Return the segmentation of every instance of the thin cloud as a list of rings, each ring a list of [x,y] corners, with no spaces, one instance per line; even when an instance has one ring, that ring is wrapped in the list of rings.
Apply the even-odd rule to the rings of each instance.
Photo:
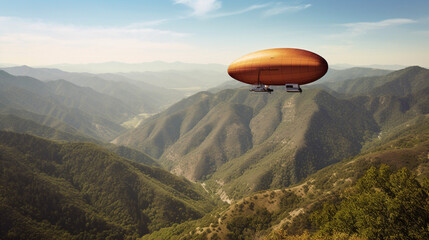
[[[140,23],[132,24],[121,27],[87,27],[72,25],[65,25],[34,20],[8,17],[0,17],[0,36],[3,36],[13,34],[24,34],[38,36],[47,36],[61,40],[80,39],[114,38],[132,38],[144,40],[168,40],[172,38],[179,38],[187,36],[188,34],[184,33],[147,27],[142,27],[149,25]]]
[[[403,18],[399,18],[395,19],[388,19],[376,22],[361,22],[351,23],[341,24],[341,26],[343,26],[347,28],[347,32],[346,34],[350,36],[356,36],[365,34],[370,31],[400,25],[413,23],[417,22],[415,20]]]
[[[277,15],[282,14],[286,12],[295,12],[303,10],[308,8],[312,6],[311,4],[300,5],[294,6],[286,5],[282,3],[276,3],[269,9],[265,11],[264,10],[263,16],[268,17]]]
[[[191,17],[210,18],[216,18],[225,17],[243,14],[249,12],[260,9],[264,9],[269,8],[261,14],[266,17],[277,15],[287,12],[295,12],[303,10],[311,7],[311,4],[299,5],[296,6],[286,5],[282,3],[275,3],[271,2],[264,4],[260,4],[252,5],[243,9],[235,11],[228,12],[212,13],[221,8],[222,5],[220,1],[214,0],[174,0],[175,4],[182,4],[192,8],[193,11],[191,15],[179,18],[182,19]]]
[[[253,5],[244,9],[236,11],[231,12],[227,12],[211,15],[205,16],[209,18],[214,18],[230,16],[242,14],[259,9],[264,8],[265,8],[271,4],[262,4],[260,5]]]
[[[157,26],[167,22],[171,20],[169,19],[157,19],[159,20],[154,20],[145,22],[141,22],[133,23],[127,26],[129,28],[138,28],[152,26]]]
[[[168,48],[172,55],[176,54],[178,56],[183,55],[185,51],[189,51],[192,47],[187,44],[182,43],[181,39],[190,35],[185,33],[159,29],[148,27],[142,27],[142,23],[119,27],[93,27],[70,25],[66,25],[35,20],[12,17],[0,17],[0,61],[31,63],[37,62],[39,64],[62,62],[80,62],[84,61],[91,62],[103,61],[107,59],[113,59],[121,61],[132,62],[142,61],[150,56],[159,56],[160,59],[168,60],[170,58],[166,53]]]
[[[174,0],[175,4],[182,4],[192,8],[193,12],[192,15],[197,16],[203,16],[207,14],[220,8],[221,8],[221,2],[220,2],[216,0]]]

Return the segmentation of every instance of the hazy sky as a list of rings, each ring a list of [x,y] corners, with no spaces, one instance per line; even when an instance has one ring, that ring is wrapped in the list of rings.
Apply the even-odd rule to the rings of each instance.
[[[194,63],[218,63],[227,64],[244,54],[263,49],[281,47],[303,48],[320,54],[331,64],[340,64],[344,63],[357,65],[384,64],[417,65],[429,67],[429,0],[312,0],[306,1],[204,0],[6,0],[0,0],[0,63],[26,64],[33,66],[60,63],[86,63],[116,61],[132,63],[162,60],[169,62],[178,61]]]

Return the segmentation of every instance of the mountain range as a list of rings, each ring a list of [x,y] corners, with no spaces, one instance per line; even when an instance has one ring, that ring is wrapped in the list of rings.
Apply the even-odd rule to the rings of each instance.
[[[0,168],[3,172],[0,177],[1,189],[1,227],[0,233],[2,237],[23,239],[34,238],[40,239],[75,238],[105,239],[110,238],[121,239],[127,236],[139,236],[184,220],[200,218],[214,206],[208,195],[199,187],[182,178],[174,176],[166,171],[159,168],[137,163],[121,157],[94,144],[88,143],[58,143],[28,135],[0,131]]]
[[[183,93],[173,90],[164,88],[149,84],[143,81],[138,81],[127,78],[117,74],[101,74],[79,73],[67,72],[56,69],[44,68],[33,68],[26,66],[19,66],[17,67],[2,68],[3,70],[13,75],[20,76],[29,76],[45,82],[52,81],[65,80],[78,86],[83,87],[88,87],[98,92],[120,100],[130,108],[139,113],[157,113],[166,106],[167,106],[185,96]]]
[[[226,71],[190,70],[186,71],[172,70],[165,71],[156,72],[152,71],[140,72],[135,72],[117,73],[120,75],[132,79],[136,81],[143,81],[160,87],[186,92],[188,95],[214,87],[215,87],[224,82],[231,79],[226,73]]]
[[[188,76],[194,71],[171,70],[158,72],[89,74],[65,72],[57,69],[39,69],[22,67],[0,69],[0,172],[0,239],[56,239],[61,238],[78,239],[287,239],[294,234],[299,239],[322,235],[327,239],[342,236],[346,238],[372,236],[356,231],[329,227],[335,220],[314,220],[315,215],[334,217],[328,214],[332,206],[346,206],[345,194],[362,190],[358,182],[369,181],[371,172],[387,171],[383,164],[390,166],[390,179],[407,178],[404,191],[418,192],[415,202],[424,207],[416,212],[429,213],[424,202],[429,191],[425,178],[429,175],[428,142],[429,70],[415,66],[396,71],[359,68],[331,71],[320,82],[303,87],[303,94],[291,94],[278,87],[272,94],[253,93],[241,85],[218,82],[220,86],[185,97],[189,90],[172,89],[181,86],[192,89],[199,80]],[[201,72],[201,90],[215,86],[218,73]],[[411,213],[417,221],[406,226],[419,226],[427,220],[414,211],[398,214],[408,220]],[[414,239],[425,239],[425,234],[414,229]],[[157,80],[159,86],[143,80],[144,76]],[[406,206],[416,206],[407,198],[400,198]],[[174,76],[184,81],[175,86]],[[360,220],[370,215],[356,215]],[[396,202],[395,195],[388,195]],[[378,226],[370,226],[375,232]]]
[[[429,175],[428,112],[428,70],[418,67],[411,67],[380,77],[345,81],[343,86],[353,86],[359,81],[373,81],[377,83],[352,88],[345,94],[337,94],[333,96],[322,90],[310,89],[301,94],[315,94],[317,98],[318,111],[337,117],[330,112],[334,109],[343,113],[349,119],[340,124],[363,120],[346,113],[345,109],[355,112],[363,111],[371,121],[370,127],[375,127],[375,131],[366,131],[359,145],[358,154],[354,154],[308,175],[296,184],[284,187],[272,186],[253,193],[246,188],[260,170],[262,164],[249,167],[253,171],[250,177],[236,181],[241,185],[231,191],[231,180],[236,176],[244,178],[247,168],[242,168],[232,174],[228,174],[247,157],[247,153],[224,164],[205,181],[206,187],[232,203],[228,207],[220,208],[214,213],[195,222],[186,222],[175,227],[165,228],[143,237],[145,239],[308,239],[312,236],[318,239],[378,239],[392,237],[397,234],[404,238],[413,234],[415,239],[426,239],[429,235],[424,229],[427,225],[429,190],[427,180]],[[314,219],[322,214],[321,209],[331,203],[331,211],[336,211],[364,179],[373,176],[373,166],[380,167],[380,173],[386,164],[391,167],[387,174],[392,174],[390,181],[399,175],[408,179],[401,183],[402,195],[389,195],[403,200],[389,200],[406,207],[414,212],[383,208],[379,205],[356,217],[366,219],[371,215],[382,219],[387,211],[391,211],[391,218],[402,218],[400,224],[386,232],[381,232],[389,226],[381,227],[376,225],[374,221],[369,221],[370,226],[363,232],[323,232]],[[344,140],[340,138],[337,132],[333,134],[327,131],[322,134],[329,138],[343,149]],[[373,201],[378,201],[372,198],[365,198],[363,207],[370,208]],[[271,163],[276,162],[275,151],[268,149],[261,154],[272,154]],[[353,105],[336,106],[337,101],[343,101]],[[263,163],[264,159],[260,154],[254,162]],[[324,159],[320,153],[313,162],[319,162]],[[351,125],[344,127],[337,125],[340,130],[349,129]],[[322,106],[325,99],[331,99],[328,105]],[[268,176],[272,178],[281,171],[273,172]],[[321,137],[316,135],[307,135],[310,139]],[[318,126],[323,126],[323,122],[318,118]],[[419,230],[412,230],[415,226],[419,226]],[[369,87],[363,92],[364,86]],[[276,165],[276,170],[282,166]],[[365,187],[371,182],[365,182]],[[340,218],[340,223],[346,219]],[[284,136],[289,132],[283,131]],[[307,169],[304,165],[300,169]],[[268,119],[266,113],[264,120]],[[221,184],[222,190],[218,191]],[[316,144],[311,146],[317,148]]]
[[[389,70],[386,70],[382,69],[372,68],[352,67],[354,68],[349,68],[340,70],[329,68],[327,73],[320,79],[316,82],[314,83],[337,82],[341,82],[346,80],[367,77],[372,77],[383,76],[393,71]]]
[[[80,87],[64,80],[45,82],[29,77],[23,76],[14,76],[0,70],[0,97],[1,101],[0,108],[2,113],[12,113],[16,115],[22,113],[29,112],[40,115],[52,117],[87,135],[95,138],[107,140],[116,136],[125,130],[120,124],[136,114],[131,108],[119,100],[110,96],[97,92],[90,88]],[[22,114],[17,116],[25,117]]]
[[[366,65],[362,65],[356,66],[358,65],[344,64],[331,64],[330,66],[334,69],[338,70],[342,70],[352,68],[366,68],[381,69],[394,71],[402,69],[407,67],[408,66],[400,65],[388,65],[378,64]]]
[[[429,160],[427,156],[429,149],[429,116],[422,116],[398,134],[387,139],[383,139],[380,144],[362,152],[358,155],[329,166],[309,176],[298,184],[290,187],[257,192],[236,201],[227,207],[219,208],[213,213],[193,222],[186,222],[174,227],[165,228],[143,237],[143,239],[263,239],[326,239],[383,239],[393,235],[397,231],[404,235],[400,238],[407,238],[405,234],[415,226],[423,227],[413,238],[418,239],[426,239],[429,235],[424,228],[429,220],[428,215],[428,203],[429,185],[419,184],[416,179],[426,179],[429,175]],[[320,209],[329,204],[335,204],[339,206],[341,199],[349,197],[357,184],[365,177],[374,176],[371,170],[375,166],[380,167],[391,166],[387,170],[387,174],[397,171],[409,179],[401,184],[414,185],[413,192],[401,197],[403,202],[399,203],[408,208],[417,207],[413,216],[403,210],[400,215],[397,209],[380,209],[381,205],[390,202],[385,199],[378,203],[378,209],[371,209],[373,215],[380,218],[384,217],[385,212],[393,210],[392,215],[406,218],[395,224],[396,229],[391,229],[384,235],[377,237],[359,237],[354,233],[339,233],[310,236],[309,232],[320,231],[314,219],[322,215]],[[366,230],[381,232],[386,229],[392,227],[393,223],[380,228],[376,226],[376,221],[369,221],[373,228]],[[422,194],[419,199],[406,199],[409,195]],[[369,207],[371,199],[366,198],[364,203]],[[402,186],[402,191],[408,191],[406,187]],[[371,182],[366,182],[364,186],[369,186]],[[411,172],[403,171],[405,167]],[[369,217],[367,214],[359,217]],[[405,223],[412,225],[404,227]],[[334,207],[329,211],[335,211]],[[419,217],[421,221],[417,221]]]
[[[172,172],[186,177],[191,180],[207,181],[207,185],[215,192],[226,192],[230,197],[239,198],[253,192],[266,189],[284,187],[297,183],[310,174],[322,168],[359,153],[366,141],[375,138],[381,134],[387,135],[394,127],[414,118],[427,113],[428,70],[417,67],[410,67],[384,76],[347,80],[335,85],[328,82],[325,87],[353,97],[339,97],[322,90],[313,88],[305,90],[305,94],[292,95],[277,91],[270,95],[253,94],[246,89],[225,90],[217,93],[203,92],[183,100],[157,115],[147,120],[136,128],[114,140],[115,144],[122,144],[139,149],[155,158],[159,158],[160,163]],[[343,88],[351,89],[345,93],[339,90]],[[404,80],[407,84],[397,85]]]
[[[162,71],[170,71],[168,70],[184,71],[203,70],[225,72],[227,66],[220,64],[201,64],[195,63],[173,62],[153,61],[155,62],[135,63],[109,62],[101,63],[77,64],[58,64],[46,66],[41,66],[43,67],[61,69],[61,70],[71,72],[105,73],[128,72]]]

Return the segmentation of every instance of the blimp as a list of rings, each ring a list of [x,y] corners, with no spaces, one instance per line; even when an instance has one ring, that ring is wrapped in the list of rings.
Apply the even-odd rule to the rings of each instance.
[[[249,91],[260,92],[266,92],[270,93],[274,90],[269,87],[272,85],[284,85],[287,92],[302,92],[301,85],[307,84],[316,81],[325,75],[328,69],[328,63],[324,58],[315,53],[306,50],[293,48],[276,48],[257,51],[246,55],[239,58],[230,64],[228,68],[228,74],[233,78],[244,83],[256,86]]]

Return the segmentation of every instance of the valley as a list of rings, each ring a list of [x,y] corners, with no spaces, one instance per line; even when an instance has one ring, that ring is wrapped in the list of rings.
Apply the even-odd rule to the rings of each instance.
[[[156,1],[50,1],[17,0],[0,3],[0,240],[348,240],[429,240],[429,1],[372,0],[352,1],[170,0]]]
[[[171,69],[160,63],[155,71],[101,72],[94,64],[92,73],[72,72],[51,68],[11,67],[0,69],[0,207],[1,214],[0,239],[56,239],[56,235],[66,239],[289,239],[311,237],[318,239],[342,236],[346,239],[378,239],[367,230],[354,230],[330,227],[337,215],[330,215],[330,221],[317,219],[313,216],[338,203],[347,204],[343,194],[361,190],[361,181],[369,181],[371,172],[388,171],[392,179],[406,176],[411,185],[404,186],[421,193],[417,198],[422,207],[419,211],[428,212],[429,137],[429,70],[416,66],[395,71],[366,68],[332,70],[319,82],[305,86],[302,94],[290,94],[277,87],[272,94],[249,92],[249,87],[228,82],[218,70],[222,66],[177,64]],[[415,228],[414,239],[426,239],[428,233]],[[416,215],[416,227],[428,222],[427,217]],[[127,66],[111,63],[118,69]],[[361,212],[353,212],[358,220]],[[411,210],[402,214],[417,214]]]
[[[338,84],[351,89],[355,92],[345,92],[352,97],[340,97],[341,92],[330,93],[312,86],[303,94],[296,95],[286,94],[279,90],[270,95],[256,94],[249,94],[247,89],[224,90],[217,93],[201,92],[174,105],[165,111],[147,120],[135,129],[114,140],[118,144],[122,144],[139,149],[157,159],[173,173],[184,176],[193,181],[204,181],[213,192],[220,190],[233,198],[240,198],[252,192],[273,188],[285,187],[297,183],[310,174],[327,166],[359,153],[366,142],[376,138],[380,132],[387,136],[395,132],[396,127],[426,113],[427,93],[428,84],[426,80],[429,76],[427,70],[416,67],[410,67],[384,76],[345,81]],[[401,87],[401,92],[396,92],[399,81],[406,81],[407,87]],[[358,80],[363,83],[358,88],[352,87]]]

